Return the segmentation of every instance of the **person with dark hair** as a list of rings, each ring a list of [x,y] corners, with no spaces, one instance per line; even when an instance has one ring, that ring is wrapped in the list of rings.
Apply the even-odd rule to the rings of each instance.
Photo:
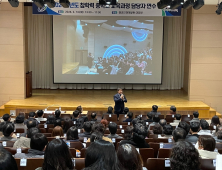
[[[21,136],[18,140],[14,143],[13,148],[30,148],[30,145],[31,137],[38,133],[40,133],[39,129],[35,127],[31,128],[27,130],[27,134],[26,137]]]
[[[77,122],[79,117],[79,113],[80,114],[78,110],[75,110],[73,113],[73,117],[72,121]],[[75,124],[75,123],[74,122],[74,124]]]
[[[85,137],[90,138],[92,129],[92,123],[88,121],[89,122],[85,122],[83,126],[83,128],[84,132],[79,134],[79,137]]]
[[[68,129],[74,125],[72,120],[70,119],[65,119],[63,126],[63,132],[66,133],[67,133]]]
[[[159,123],[163,128],[167,123],[165,119],[161,119],[159,122]]]
[[[66,140],[66,141],[75,142],[79,142],[78,129],[77,128],[73,126],[74,127],[69,127],[71,128],[67,131]]]
[[[180,141],[176,143],[172,149],[171,155],[170,158],[171,166],[171,170],[200,170],[200,165],[199,154],[198,152],[192,144],[188,142],[184,141]]]
[[[140,155],[134,146],[133,146],[129,144],[124,144],[118,147],[117,155],[119,162],[119,166],[121,170],[143,170],[143,163],[142,159]]]
[[[74,166],[72,161],[72,157],[70,153],[69,149],[66,143],[61,139],[55,139],[50,142],[49,142],[45,149],[44,162],[42,168],[35,169],[38,170],[73,170],[74,168]]]
[[[113,107],[111,106],[109,106],[107,112],[108,113],[104,113],[102,117],[102,119],[103,119],[105,115],[108,115],[113,114]]]
[[[97,121],[97,117],[96,119],[97,113],[93,112],[91,114],[91,121],[92,123]]]
[[[31,137],[30,145],[30,149],[29,149],[27,154],[23,153],[17,153],[15,154],[15,158],[44,158],[44,152],[45,148],[48,143],[48,141],[44,134],[38,133],[37,133]]]
[[[159,124],[155,124],[153,127],[153,134],[162,134],[162,126]]]
[[[209,129],[209,125],[207,121],[205,119],[201,119],[200,122],[200,131],[198,133],[199,137],[201,135],[207,135],[212,136],[212,135]]]
[[[55,119],[54,126],[54,127],[58,126],[62,127],[62,124],[61,119]]]
[[[147,116],[146,122],[153,122],[153,116],[151,112],[149,112],[148,111]]]
[[[147,130],[150,130],[150,127],[156,125],[157,123],[158,125],[160,120],[159,115],[154,115],[153,118],[153,122],[149,125],[149,129]]]
[[[128,112],[127,115],[127,119],[126,119],[122,122],[130,122],[134,119],[132,119],[133,117],[133,113],[132,112]]]
[[[193,112],[193,116],[194,118],[189,122],[196,122],[200,123],[200,121],[198,117],[199,117],[199,113],[197,112]]]
[[[54,128],[51,135],[53,137],[63,137],[64,135],[63,130],[61,126],[58,126],[54,127]]]
[[[58,120],[63,121],[63,119],[61,117],[61,111],[57,109],[56,111],[55,109],[55,119]]]
[[[79,114],[82,114],[83,110],[82,106],[80,105],[81,106],[77,106],[76,110],[79,111]]]
[[[8,122],[5,121],[3,122],[1,122],[0,125],[0,138],[3,137],[3,128],[6,123]]]
[[[110,125],[108,125],[110,133],[107,137],[110,138],[122,138],[122,137],[116,134],[117,130],[117,124],[114,122],[110,123],[108,124]]]
[[[114,99],[115,105],[114,110],[115,108],[115,115],[116,113],[118,118],[120,113],[121,114],[122,114],[124,109],[124,103],[128,101],[127,100],[125,96],[124,94],[123,96],[123,92],[121,88],[118,88],[117,90],[117,94],[114,95]]]
[[[187,141],[193,143],[195,143],[196,144],[198,140],[199,136],[198,133],[200,129],[200,123],[198,122],[193,121],[195,122],[190,122],[190,134],[192,135],[187,135],[186,140]]]
[[[221,130],[217,132],[216,135],[215,139],[217,143],[222,143],[222,131]]]
[[[11,116],[8,114],[4,114],[3,117],[2,117],[5,122],[10,122],[11,120]]]
[[[87,149],[85,159],[85,168],[82,170],[120,170],[120,168],[118,166],[118,160],[114,145],[109,142],[102,140],[97,140],[91,143],[91,144]]]
[[[127,126],[124,133],[124,140],[130,140],[132,138],[133,130],[133,126]]]
[[[220,121],[218,116],[213,116],[211,120],[211,122],[210,126],[216,126],[221,125]]]
[[[154,118],[155,115],[159,115],[158,116],[162,114],[159,112],[158,111],[158,106],[157,105],[153,105],[152,108],[152,109],[151,113]]]
[[[170,125],[168,124],[163,127],[163,133],[165,135],[159,138],[172,138],[173,127]]]
[[[47,119],[46,124],[54,124],[56,119],[55,118],[53,115],[48,115]]]
[[[41,121],[45,121],[48,119],[44,118],[44,111],[42,110],[37,110],[36,113],[38,117],[35,119],[40,123]]]
[[[179,127],[185,130],[187,134],[188,135],[190,131],[190,125],[184,121],[183,121],[179,123],[178,127]]]
[[[24,123],[26,126],[27,124],[27,122],[30,121],[36,121],[36,125],[37,127],[39,123],[38,122],[35,118],[35,112],[30,112],[28,117],[29,118],[25,120]],[[27,125],[27,127],[28,127],[28,126]]]
[[[15,160],[11,153],[4,149],[0,149],[0,170],[18,170],[18,168]]]
[[[98,140],[102,140],[103,136],[104,135],[100,132],[96,132],[92,133],[92,135],[90,137],[90,142],[93,142]]]
[[[129,108],[128,107],[124,107],[123,114],[127,114],[129,112]]]
[[[120,143],[120,145],[127,143],[132,145],[136,147],[137,148],[148,148],[150,147],[148,143],[146,143],[145,139],[148,133],[147,127],[142,124],[138,123],[136,124],[135,125],[133,131],[133,135],[132,139],[128,140],[122,140]]]
[[[201,158],[204,159],[216,159],[216,158],[218,154],[217,152],[214,152],[216,144],[215,139],[211,136],[205,135],[201,135],[200,137],[199,135],[198,146],[198,150]]]
[[[93,124],[92,127],[92,133],[97,132],[99,132],[103,135],[102,140],[108,141],[108,142],[112,143],[112,140],[109,138],[104,136],[105,128],[103,124],[101,123],[97,123],[97,122]],[[87,142],[90,142],[90,139],[88,139]]]
[[[17,139],[18,138],[14,138],[12,137],[14,133],[14,124],[10,123],[6,123],[3,127],[3,135],[4,135],[0,140],[3,141],[16,141]]]
[[[175,106],[171,106],[170,109],[170,114],[168,115],[175,115],[176,113],[176,107]]]
[[[24,129],[24,133],[27,133],[27,127],[24,123],[25,117],[22,115],[18,115],[15,120],[15,124],[14,125],[15,129]]]
[[[171,126],[178,126],[178,124],[179,124],[181,119],[181,115],[179,114],[175,114],[174,119],[175,119],[173,123],[170,123]]]

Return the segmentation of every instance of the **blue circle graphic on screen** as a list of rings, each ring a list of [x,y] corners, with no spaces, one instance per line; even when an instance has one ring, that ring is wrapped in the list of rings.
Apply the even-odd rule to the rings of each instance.
[[[108,57],[109,58],[113,56],[119,56],[119,55],[127,53],[127,51],[123,46],[119,45],[113,45],[109,47],[105,52],[103,56],[103,58],[107,58]]]
[[[136,41],[140,41],[140,42],[145,40],[147,38],[148,34],[149,33],[143,33],[134,31],[133,30],[132,35]]]

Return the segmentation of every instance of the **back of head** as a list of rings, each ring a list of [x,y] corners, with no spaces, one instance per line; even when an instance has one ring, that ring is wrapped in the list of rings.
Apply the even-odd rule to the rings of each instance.
[[[194,118],[198,118],[199,117],[199,113],[198,112],[194,112],[193,114]]]
[[[128,140],[132,138],[133,128],[133,126],[127,126],[125,130],[124,137],[125,140]]]
[[[156,134],[162,134],[162,126],[159,124],[155,124],[153,128],[153,133]]]
[[[90,169],[96,169],[100,170],[105,169],[113,170],[117,170],[119,169],[118,166],[117,157],[114,145],[111,143],[107,141],[101,140],[96,140],[87,148],[85,160],[85,167],[90,167]]]
[[[4,114],[3,117],[4,122],[5,121],[9,121],[9,120],[11,116],[8,114]]]
[[[61,111],[57,109],[55,112],[55,117],[58,118],[60,117],[61,113]]]
[[[58,126],[62,126],[62,124],[61,119],[56,119],[54,123],[54,127]]]
[[[27,130],[27,138],[30,138],[34,135],[41,132],[40,131],[38,128],[34,127]]]
[[[39,151],[43,151],[45,147],[48,143],[48,141],[45,135],[40,133],[37,133],[31,137],[30,145],[31,149],[34,149]]]
[[[0,169],[3,170],[18,170],[18,168],[15,160],[11,153],[10,154],[7,150],[3,149],[0,149]]]
[[[170,125],[165,125],[163,128],[163,134],[168,135],[172,135],[173,129],[174,128]]]
[[[0,132],[4,132],[3,131],[4,124],[5,126],[7,122],[3,121],[5,122],[1,122],[0,125]]]
[[[78,129],[77,128],[73,126],[74,127],[70,127],[70,128],[67,132],[67,140],[74,140],[79,139],[78,134]]]
[[[188,124],[184,121],[183,121],[179,123],[178,127],[179,127],[185,130],[186,132],[186,134],[188,134],[190,130],[190,125]]]
[[[108,125],[110,133],[112,134],[116,134],[117,130],[117,124],[114,122],[110,123],[109,122],[109,127]]]
[[[217,139],[222,140],[222,131],[220,131],[222,130],[218,131],[216,135],[217,137]]]
[[[125,107],[123,111],[124,114],[127,114],[129,112],[129,108],[127,107]]]
[[[142,119],[139,117],[135,118],[132,120],[133,127],[134,126],[138,123],[138,121]]]
[[[109,106],[108,109],[108,113],[112,113],[113,111],[113,107]]]
[[[160,119],[158,115],[154,115],[153,120],[155,123],[159,123]]]
[[[91,113],[91,118],[94,119],[95,119],[97,114],[94,112]]]
[[[44,113],[43,110],[38,110],[37,113],[38,117],[42,117]]]
[[[173,136],[174,141],[177,142],[180,140],[184,140],[185,139],[187,134],[185,130],[179,127],[175,129],[172,134]]]
[[[198,141],[199,148],[203,148],[201,149],[209,151],[214,151],[215,149],[216,144],[215,140],[212,136],[206,135],[200,135]]]
[[[220,121],[218,116],[213,116],[211,120],[211,125],[220,125]]]
[[[19,124],[22,123],[24,123],[24,119],[25,119],[23,115],[18,115],[16,118],[15,122]]]
[[[28,129],[32,128],[37,126],[37,121],[33,119],[26,122],[28,123],[26,124]]]
[[[60,137],[64,135],[63,130],[60,126],[56,126],[53,130],[52,133],[52,137],[59,136],[60,136]]]
[[[171,106],[170,109],[171,111],[175,113],[176,111],[176,107],[175,106]]]
[[[175,114],[175,119],[177,120],[181,120],[181,115],[179,114]]]
[[[135,125],[133,131],[133,139],[134,141],[139,143],[144,141],[144,140],[146,137],[148,132],[147,127],[142,124],[139,123]]]
[[[173,146],[170,158],[171,166],[171,170],[200,170],[199,152],[197,151],[193,145],[189,142],[184,141],[180,141],[176,143],[175,142],[174,148]]]
[[[44,156],[44,161],[42,169],[45,170],[61,170],[74,169],[74,168],[71,156],[69,150],[69,149],[66,143],[61,139],[55,139],[50,142],[49,143],[46,148]]]
[[[106,119],[102,119],[101,121],[101,125],[102,123],[105,128],[106,128],[108,124],[108,121]]]
[[[92,127],[92,132],[99,132],[103,134],[104,134],[105,128],[103,124],[101,123],[94,123]]]
[[[56,119],[55,118],[53,115],[49,115],[47,118],[47,119],[46,123],[49,124],[54,124]]]
[[[82,113],[83,109],[81,106],[77,106],[76,110],[78,110],[80,114]]]
[[[35,116],[35,112],[30,112],[29,114],[29,118],[34,118]]]
[[[72,120],[71,119],[67,119],[64,121],[63,130],[64,128],[64,133],[66,133],[70,127],[72,127],[74,125]]]
[[[14,131],[14,125],[11,123],[6,123],[3,127],[3,134],[5,137],[9,137]]]
[[[87,121],[89,122],[85,122],[83,126],[85,132],[86,132],[90,133],[92,130],[92,126],[91,122]]]
[[[190,128],[192,131],[193,132],[198,132],[200,128],[200,123],[198,122],[190,122]]]
[[[206,120],[202,119],[200,121],[200,125],[203,131],[204,130],[209,130],[209,124]]]
[[[133,113],[132,112],[128,112],[127,115],[131,120],[133,116]]]
[[[158,106],[157,105],[153,105],[152,108],[153,111],[157,111],[158,110]]]
[[[95,132],[91,134],[90,138],[90,142],[93,142],[98,140],[102,140],[103,136],[103,134],[99,132]]]
[[[122,170],[131,170],[129,169],[136,170],[142,170],[143,168],[143,163],[139,153],[137,151],[135,147],[129,144],[123,144],[118,147],[117,156],[119,160],[120,166]]]
[[[167,123],[165,119],[161,119],[159,122],[159,123],[163,128]]]
[[[76,109],[73,113],[74,118],[77,118],[79,116],[80,112],[77,110]]]
[[[153,116],[151,112],[148,112],[147,115],[148,118],[151,119],[153,118]]]

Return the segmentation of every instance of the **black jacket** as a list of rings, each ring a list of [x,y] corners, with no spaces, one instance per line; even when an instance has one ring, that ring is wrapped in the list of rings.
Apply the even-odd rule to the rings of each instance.
[[[128,101],[127,100],[124,94],[124,99],[123,101],[120,97],[120,94],[118,93],[114,95],[114,99],[115,105],[114,110],[115,108],[115,112],[123,112],[124,108],[124,103]]]

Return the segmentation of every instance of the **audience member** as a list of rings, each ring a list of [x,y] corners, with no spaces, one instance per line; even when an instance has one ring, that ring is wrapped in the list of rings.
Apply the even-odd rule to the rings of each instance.
[[[0,138],[3,137],[3,128],[6,123],[8,122],[5,121],[3,122],[1,122],[0,125]]]
[[[91,115],[91,122],[96,122],[97,120],[97,114],[94,112],[92,112]]]
[[[121,170],[143,170],[143,162],[140,155],[134,146],[133,146],[129,144],[124,144],[118,147],[117,155],[119,162],[119,166]]]
[[[189,122],[196,122],[200,123],[200,121],[198,117],[199,117],[199,113],[198,112],[194,112],[193,115],[194,118]]]
[[[149,125],[149,129],[147,130],[150,130],[150,127],[155,125],[158,124],[159,124],[160,119],[158,115],[154,115],[153,118],[153,122]]]
[[[123,114],[127,114],[129,112],[129,108],[128,107],[124,107]]]
[[[153,105],[152,108],[152,109],[151,113],[154,118],[155,115],[159,115],[157,116],[161,115],[161,113],[156,111],[158,111],[158,106],[157,105]]]
[[[108,125],[110,133],[107,137],[110,138],[122,138],[122,137],[116,134],[117,130],[117,124],[115,122],[109,123],[109,127]]]
[[[153,127],[153,134],[162,134],[162,128],[160,124],[155,124]]]
[[[216,159],[218,153],[216,152],[214,152],[216,144],[215,139],[211,136],[205,135],[201,135],[200,137],[199,135],[198,146],[198,150],[201,158],[204,159]]]
[[[82,106],[77,106],[76,110],[79,111],[79,114],[82,114],[83,110]]]
[[[79,117],[79,113],[80,114],[78,110],[75,110],[73,113],[73,117],[72,121],[74,122],[74,126],[75,125]]]
[[[133,117],[133,113],[132,112],[128,112],[127,115],[127,119],[126,119],[122,122],[130,122],[134,119],[132,119]]]
[[[190,125],[184,121],[183,121],[179,123],[178,127],[179,127],[185,130],[187,134],[185,135],[188,135],[190,131]]]
[[[67,145],[63,140],[59,139],[54,139],[48,144],[45,150],[44,160],[43,167],[38,169],[39,170],[73,170],[74,168],[74,166],[72,161],[72,157],[69,151],[69,149]]]
[[[79,137],[85,137],[90,138],[92,129],[92,123],[90,122],[85,122],[83,126],[84,132],[79,134]]]
[[[39,129],[35,127],[31,127],[33,128],[29,128],[27,132],[27,136],[25,137],[22,136],[14,143],[13,148],[30,148],[30,145],[31,137],[38,133],[40,133]]]
[[[7,150],[3,149],[0,149],[0,170],[18,170],[18,168],[15,160],[11,153],[10,154]]]
[[[171,166],[171,170],[200,170],[199,152],[198,154],[198,152],[192,144],[188,142],[184,141],[179,141],[179,142],[175,144],[175,145],[172,149],[171,155],[170,158]]]
[[[203,119],[201,119],[200,122],[200,129],[201,129],[198,133],[199,137],[201,135],[208,135],[212,136],[212,135],[209,129],[209,125],[207,121]]]
[[[146,143],[145,139],[147,135],[148,131],[147,132],[147,127],[142,124],[139,123],[135,125],[133,131],[133,135],[132,139],[128,140],[122,140],[120,143],[120,145],[127,143],[132,145],[136,147],[137,148],[148,148],[150,147],[148,143]]]
[[[109,128],[107,127],[109,123],[108,122],[106,119],[102,119],[101,122],[106,130],[106,128]]]
[[[90,137],[90,142],[93,142],[98,140],[102,140],[103,136],[104,135],[100,132],[96,132],[92,133],[92,135]]]
[[[60,126],[56,126],[53,130],[51,136],[54,137],[63,137],[64,135],[63,130]]]
[[[170,125],[165,125],[163,128],[163,133],[164,135],[160,138],[172,138],[173,127]]]
[[[44,134],[38,133],[37,133],[31,137],[30,145],[30,149],[29,149],[27,154],[23,153],[17,153],[15,154],[15,158],[44,158],[44,152],[45,148],[48,143],[48,141]]]
[[[39,122],[42,121],[46,121],[48,119],[44,118],[44,111],[42,110],[37,110],[37,116],[39,116],[35,119]]]
[[[85,160],[85,168],[82,170],[120,170],[120,168],[118,166],[118,160],[114,145],[109,142],[102,140],[96,140],[87,148]]]
[[[164,127],[167,123],[165,119],[161,119],[159,122],[159,124],[162,126],[160,127]]]
[[[2,117],[5,122],[10,122],[11,120],[11,116],[8,114],[4,114],[3,117]]]
[[[6,123],[3,127],[3,135],[4,135],[0,140],[3,141],[16,141],[17,139],[12,137],[14,133],[14,124],[10,123]]]
[[[113,114],[113,107],[109,106],[108,109],[107,113],[104,113],[102,117],[102,119],[103,119],[105,115]]]
[[[148,111],[147,116],[146,122],[153,122],[153,117],[151,112],[149,112]]]
[[[133,130],[133,126],[127,126],[124,132],[124,140],[130,140],[132,138]]]
[[[24,129],[24,133],[27,133],[27,127],[24,123],[25,117],[22,115],[18,115],[15,120],[15,124],[14,125],[15,129]]]
[[[215,139],[217,143],[222,143],[222,131],[221,130],[217,132]]]
[[[200,129],[200,123],[196,121],[192,121],[194,122],[190,122],[190,134],[192,135],[188,135],[187,134],[186,141],[193,143],[195,143],[196,144],[198,140],[199,136],[198,133]]]
[[[30,112],[28,116],[28,119],[24,121],[25,126],[26,125],[28,121],[36,121],[36,126],[39,124],[37,120],[35,118],[35,112]]]
[[[68,129],[73,126],[74,126],[73,121],[70,119],[66,119],[64,122],[63,128],[63,132],[66,133],[67,133]]]
[[[82,148],[84,148],[84,146],[79,140],[78,133],[78,129],[77,128],[73,126],[74,127],[72,127],[67,131],[66,140],[66,141],[73,142],[78,142],[82,144]]]
[[[170,109],[170,114],[168,115],[175,115],[176,113],[176,107],[175,106],[171,106]]]
[[[55,124],[55,120],[56,120],[54,116],[52,115],[48,115],[47,119],[46,124],[53,124],[54,125]]]
[[[63,120],[61,117],[61,111],[57,109],[56,111],[55,109],[55,119],[58,120],[59,118],[60,121],[64,121]]]
[[[62,124],[61,119],[55,119],[54,126],[54,127],[58,126],[62,127]]]
[[[217,116],[213,116],[211,120],[211,122],[210,126],[214,126],[221,125],[220,122],[219,117]]]
[[[181,119],[181,115],[179,114],[175,114],[174,119],[175,119],[173,123],[170,123],[171,126],[178,126],[178,124],[179,124]]]

